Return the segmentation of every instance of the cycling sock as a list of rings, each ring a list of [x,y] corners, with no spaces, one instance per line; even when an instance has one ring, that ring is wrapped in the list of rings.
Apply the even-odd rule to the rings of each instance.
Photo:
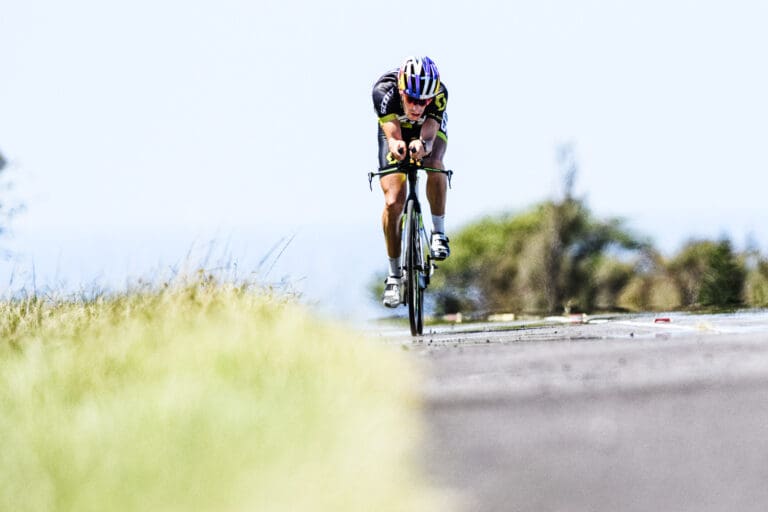
[[[400,257],[393,258],[389,258],[389,276],[398,277],[402,275],[400,260]]]
[[[433,228],[433,232],[445,233],[445,215],[438,216],[436,215],[432,215]]]

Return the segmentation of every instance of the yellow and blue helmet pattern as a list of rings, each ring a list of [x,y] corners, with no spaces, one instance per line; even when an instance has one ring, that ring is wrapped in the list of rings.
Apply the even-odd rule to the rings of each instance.
[[[438,93],[440,86],[440,79],[439,72],[435,63],[428,56],[420,57],[411,56],[406,58],[399,70],[398,75],[398,89],[410,97],[418,99],[429,99],[434,97]]]

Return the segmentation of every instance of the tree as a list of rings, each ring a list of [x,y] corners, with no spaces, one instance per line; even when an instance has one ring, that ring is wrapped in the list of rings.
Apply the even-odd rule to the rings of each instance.
[[[638,258],[647,245],[625,229],[620,219],[596,220],[582,200],[566,199],[558,203],[550,201],[541,203],[518,215],[507,214],[483,219],[466,227],[454,236],[454,255],[440,266],[440,272],[435,275],[433,290],[437,292],[436,307],[441,312],[464,310],[535,312],[554,313],[577,309],[592,310],[600,299],[605,307],[614,307],[621,289],[631,277],[632,263],[622,262],[620,256],[610,254],[613,248],[629,251],[629,258]]]
[[[744,291],[744,300],[746,304],[752,307],[768,307],[768,259],[758,255],[758,258],[753,267],[748,269]]]
[[[578,169],[573,144],[564,144],[556,148],[562,183],[562,196],[559,200],[543,202],[518,215],[507,214],[486,218],[468,226],[454,236],[454,255],[441,268],[435,279],[438,312],[451,312],[458,310],[515,311],[554,313],[578,309],[587,310],[594,308],[600,300],[605,307],[615,307],[621,288],[630,280],[633,264],[621,261],[609,253],[615,248],[635,253],[643,250],[650,245],[627,231],[620,219],[599,220],[594,218],[583,200],[574,197],[573,191]]]
[[[684,306],[727,307],[741,304],[746,275],[746,266],[732,250],[731,242],[727,239],[723,239],[718,242],[703,240],[689,242],[669,264],[668,268],[680,291]]]

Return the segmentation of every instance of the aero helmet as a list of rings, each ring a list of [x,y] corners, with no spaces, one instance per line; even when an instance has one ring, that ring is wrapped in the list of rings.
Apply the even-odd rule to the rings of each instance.
[[[408,96],[417,99],[426,99],[433,98],[437,94],[440,84],[440,79],[437,67],[433,61],[428,57],[418,57],[410,56],[403,63],[399,70],[398,77],[398,88]]]

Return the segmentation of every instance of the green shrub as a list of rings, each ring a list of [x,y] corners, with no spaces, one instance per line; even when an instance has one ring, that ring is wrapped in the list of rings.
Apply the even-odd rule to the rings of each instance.
[[[755,267],[748,272],[746,279],[744,291],[744,302],[751,307],[768,307],[768,260],[763,259],[759,259]]]
[[[746,274],[746,269],[743,262],[733,251],[729,240],[725,239],[718,242],[708,241],[690,241],[670,263],[668,269],[676,283],[684,306],[727,307],[741,304]]]
[[[633,277],[620,293],[617,303],[620,307],[632,311],[667,311],[676,309],[681,306],[681,297],[675,281],[670,277],[662,272],[656,272],[652,274],[638,274]]]

